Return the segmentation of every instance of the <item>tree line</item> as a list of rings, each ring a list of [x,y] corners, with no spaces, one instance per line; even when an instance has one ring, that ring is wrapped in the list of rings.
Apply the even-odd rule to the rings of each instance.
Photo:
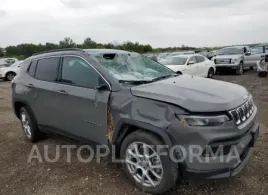
[[[133,43],[133,42],[128,41],[121,44],[115,43],[110,43],[104,44],[95,42],[95,41],[90,38],[86,38],[82,44],[76,44],[70,37],[66,37],[57,44],[53,43],[37,44],[28,44],[30,43],[21,44],[14,46],[9,46],[5,48],[5,53],[3,52],[4,50],[0,48],[0,57],[5,56],[3,55],[8,56],[10,57],[15,56],[19,58],[19,59],[23,59],[33,55],[35,53],[41,52],[44,51],[65,48],[71,48],[94,49],[102,48],[111,49],[118,49],[136,52],[141,53],[164,52],[168,52],[180,50],[196,50],[198,49],[194,47],[190,47],[183,45],[181,47],[177,47],[159,48],[153,49],[151,45],[147,44],[143,45],[138,42]]]

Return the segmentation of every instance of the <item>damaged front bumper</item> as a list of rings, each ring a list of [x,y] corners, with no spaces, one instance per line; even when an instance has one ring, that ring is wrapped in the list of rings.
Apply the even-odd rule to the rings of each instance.
[[[187,157],[185,160],[178,163],[180,167],[183,177],[190,180],[199,178],[202,179],[212,179],[229,177],[234,176],[241,172],[252,155],[253,148],[259,135],[259,123],[256,121],[257,107],[245,123],[239,126],[235,125],[233,121],[226,122],[224,125],[217,127],[192,127],[190,126],[186,127],[181,124],[174,122],[166,131],[172,139],[173,145],[179,144],[183,148],[187,148]],[[198,146],[202,149],[200,153],[191,158],[194,150],[190,150],[191,146]],[[180,149],[176,151],[176,157],[181,158],[183,153]],[[222,153],[215,152],[222,146]],[[207,148],[214,152],[212,153],[207,153]],[[230,149],[235,149],[235,153],[229,153],[234,151]],[[236,157],[232,159],[232,155]]]
[[[251,138],[249,142],[244,148],[239,157],[240,157],[240,161],[236,162],[232,165],[231,166],[227,163],[222,162],[218,162],[219,164],[218,164],[213,161],[202,166],[204,168],[201,170],[197,170],[199,169],[194,170],[188,169],[183,170],[183,174],[184,178],[191,180],[194,178],[195,180],[198,179],[215,179],[226,178],[235,176],[241,172],[244,168],[248,162],[253,152],[253,148],[256,142],[259,135],[259,124],[255,124],[251,129],[248,134],[244,136],[244,138],[248,136]],[[215,169],[220,163],[223,167],[218,169]],[[220,159],[222,157],[218,156],[216,161]],[[224,158],[228,158],[226,155]],[[223,168],[225,165],[226,168]],[[206,170],[204,169],[206,166]]]

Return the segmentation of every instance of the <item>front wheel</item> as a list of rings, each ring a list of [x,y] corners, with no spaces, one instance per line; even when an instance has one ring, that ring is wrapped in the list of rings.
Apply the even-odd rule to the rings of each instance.
[[[214,69],[212,68],[211,67],[208,71],[207,79],[208,78],[213,78],[214,76]]]
[[[238,75],[242,75],[244,70],[244,67],[243,62],[240,62],[240,63],[236,71],[237,76]]]
[[[148,193],[155,194],[160,194],[165,192],[175,185],[176,181],[178,177],[178,170],[172,163],[168,155],[168,152],[167,150],[162,147],[157,146],[163,146],[163,143],[154,135],[150,133],[142,131],[135,131],[126,137],[121,146],[120,152],[120,156],[124,161],[122,164],[124,170],[128,178],[134,183],[142,190]],[[159,155],[164,154],[164,151],[167,155]]]

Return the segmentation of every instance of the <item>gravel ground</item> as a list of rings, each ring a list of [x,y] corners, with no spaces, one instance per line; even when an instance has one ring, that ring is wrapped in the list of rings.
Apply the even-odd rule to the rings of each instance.
[[[71,163],[66,163],[66,149],[60,149],[60,160],[55,163],[51,163],[45,162],[41,163],[35,160],[27,164],[28,157],[33,145],[25,141],[22,132],[20,124],[13,114],[11,106],[10,95],[10,83],[4,82],[0,80],[0,194],[5,195],[18,194],[22,195],[27,194],[48,195],[61,194],[68,195],[73,194],[77,195],[88,194],[143,194],[128,181],[122,171],[121,167],[117,164],[111,164],[104,161],[100,163],[93,162],[86,164],[78,162],[76,152],[72,152]],[[167,194],[213,194],[217,195],[222,194],[232,194],[236,195],[241,194],[268,194],[268,166],[264,163],[268,162],[268,122],[267,118],[268,108],[268,77],[264,78],[257,77],[256,73],[252,71],[247,71],[244,75],[240,76],[232,75],[223,75],[217,76],[217,79],[236,83],[244,86],[253,94],[255,102],[259,108],[258,117],[261,123],[261,129],[260,136],[253,155],[248,165],[239,176],[233,178],[207,182],[200,184],[189,184],[186,182],[179,184]],[[51,158],[55,155],[56,145],[77,144],[76,142],[65,138],[51,137],[36,144],[42,155],[44,150],[44,145],[48,145]]]

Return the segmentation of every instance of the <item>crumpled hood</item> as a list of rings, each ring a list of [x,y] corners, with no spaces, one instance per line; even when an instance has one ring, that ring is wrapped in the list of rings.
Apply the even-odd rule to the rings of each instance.
[[[244,87],[231,83],[198,77],[195,77],[187,75],[183,75],[175,77],[143,85],[136,86],[131,88],[131,93],[135,96],[161,101],[174,104],[193,112],[214,112],[225,111],[230,110],[237,107],[242,104],[247,100],[248,96],[248,92]]]
[[[239,55],[219,55],[215,56],[215,59],[237,59],[242,57],[244,55],[241,54],[237,54]]]

